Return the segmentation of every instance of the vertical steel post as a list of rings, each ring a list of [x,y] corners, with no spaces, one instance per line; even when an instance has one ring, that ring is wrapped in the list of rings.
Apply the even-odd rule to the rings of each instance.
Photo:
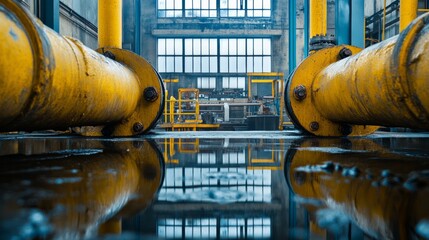
[[[336,0],[335,5],[335,33],[337,44],[340,45],[345,44],[350,45],[351,43],[351,28],[350,17],[351,13],[350,4],[350,0]]]
[[[293,72],[296,67],[296,0],[289,0],[289,73]]]
[[[135,53],[140,55],[141,53],[141,35],[140,37],[141,31],[141,0],[135,0],[135,15],[134,19],[135,21],[134,38],[134,42],[135,46],[134,47],[134,51]]]
[[[310,38],[314,37],[318,35],[323,35],[323,36],[327,34],[327,0],[310,0]]]
[[[309,0],[304,0],[304,57],[307,57],[309,53]]]
[[[98,0],[98,48],[107,47],[122,48],[122,0]]]
[[[355,0],[351,1],[351,45],[363,48],[365,47],[365,27],[364,6],[364,0]]]
[[[417,16],[418,2],[418,0],[401,0],[400,3],[400,26],[399,28],[400,32],[404,30]]]
[[[41,19],[44,24],[59,33],[59,0],[41,0]]]

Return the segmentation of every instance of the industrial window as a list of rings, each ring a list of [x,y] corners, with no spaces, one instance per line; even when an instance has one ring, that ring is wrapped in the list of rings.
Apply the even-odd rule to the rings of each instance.
[[[158,72],[183,72],[183,39],[177,38],[176,39],[172,38],[166,39],[158,39]]]
[[[158,38],[158,71],[162,73],[214,73],[221,74],[226,73],[231,75],[222,79],[223,88],[245,88],[246,82],[244,78],[245,74],[249,72],[271,72],[271,38]],[[198,86],[202,88],[216,88],[215,78],[198,78]]]
[[[197,87],[200,89],[215,89],[216,87],[216,78],[214,77],[198,77],[197,80]]]
[[[271,0],[158,0],[157,4],[158,10],[158,17],[163,18],[192,17],[238,17],[263,18],[271,16]],[[218,10],[220,15],[218,16]]]
[[[182,17],[183,15],[183,13],[182,0],[158,0],[158,16],[161,17]]]
[[[271,17],[271,0],[220,0],[220,16],[223,17]]]
[[[198,38],[193,38],[191,39],[184,39],[185,45],[185,72],[190,73],[214,73],[218,72],[217,59],[217,39],[210,39],[206,38],[202,39]]]
[[[185,0],[185,17],[217,17],[216,2],[216,0]]]

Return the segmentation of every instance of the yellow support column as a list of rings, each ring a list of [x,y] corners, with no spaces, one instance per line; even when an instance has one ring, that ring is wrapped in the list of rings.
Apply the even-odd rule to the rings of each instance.
[[[99,48],[106,47],[122,48],[122,0],[98,0],[98,42]]]
[[[326,35],[327,33],[327,0],[310,0],[310,38],[314,37],[318,35]]]
[[[417,16],[418,4],[418,0],[401,0],[400,3],[400,21],[399,28],[400,32],[404,30]]]

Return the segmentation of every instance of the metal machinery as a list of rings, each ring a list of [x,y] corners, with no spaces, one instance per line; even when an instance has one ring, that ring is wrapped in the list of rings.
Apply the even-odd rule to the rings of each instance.
[[[429,67],[429,13],[414,20],[399,36],[389,39],[363,50],[356,47],[344,45],[325,48],[313,53],[298,66],[290,77],[286,87],[285,101],[287,110],[295,126],[304,132],[319,136],[354,136],[371,134],[378,129],[377,125],[396,127],[405,127],[429,130]],[[410,22],[414,17],[407,17],[406,11],[401,11],[401,21]],[[405,8],[412,1],[402,1],[401,8]]]
[[[96,52],[86,47],[76,39],[60,36],[42,24],[18,4],[11,0],[5,0],[0,2],[0,51],[2,55],[0,62],[0,128],[0,132],[17,131],[30,131],[47,129],[64,130],[70,127],[79,127],[74,130],[84,135],[107,136],[130,136],[144,133],[154,127],[163,110],[164,98],[164,88],[160,76],[146,60],[131,52],[121,49],[122,41],[122,18],[121,14],[122,0],[111,0],[99,1],[99,48]]]

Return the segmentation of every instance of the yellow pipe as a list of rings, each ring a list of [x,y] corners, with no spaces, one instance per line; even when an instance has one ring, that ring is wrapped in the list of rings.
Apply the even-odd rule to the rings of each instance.
[[[399,31],[402,32],[417,16],[418,4],[418,0],[401,0],[400,3],[400,16]]]
[[[365,49],[360,53],[347,59],[334,63],[324,69],[314,80],[312,93],[316,109],[325,117],[335,122],[343,122],[361,125],[371,125],[398,126],[414,128],[429,129],[429,69],[429,34],[427,30],[409,39],[406,35],[410,32],[405,32],[403,36],[390,39],[372,48]],[[429,24],[424,28],[429,30]]]
[[[23,8],[11,0],[0,2],[0,50],[0,93],[2,97],[0,101],[0,132],[20,130],[29,131],[48,129],[60,130],[76,126],[92,126],[109,125],[109,135],[118,136],[127,136],[141,133],[150,127],[147,123],[155,119],[142,119],[141,112],[150,106],[143,91],[148,82],[159,87],[161,83],[157,74],[145,61],[124,50],[110,50],[115,52],[117,61],[111,60],[86,47],[76,39],[62,37],[36,20]],[[128,61],[132,67],[119,63],[118,61],[127,61],[127,56],[138,61]],[[142,127],[132,128],[136,124],[141,122]],[[157,104],[164,97],[159,97]],[[144,78],[144,82],[139,78]]]
[[[327,0],[310,0],[310,38],[314,37],[318,35],[323,35],[323,36],[327,35]]]
[[[108,47],[122,48],[122,0],[98,0],[98,42],[99,48]]]
[[[403,127],[424,129],[429,130],[429,67],[429,14],[425,14],[416,20],[398,36],[391,38],[362,51],[352,46],[340,46],[324,49],[312,55],[302,62],[289,81],[286,102],[291,118],[298,127],[307,132],[320,136],[368,135],[378,129],[373,125],[379,125],[393,127]]]

